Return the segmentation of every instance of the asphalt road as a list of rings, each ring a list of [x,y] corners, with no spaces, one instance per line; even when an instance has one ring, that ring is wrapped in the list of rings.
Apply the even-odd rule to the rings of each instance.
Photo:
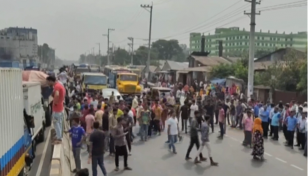
[[[281,136],[280,141],[274,142],[269,139],[265,141],[265,161],[256,161],[252,159],[251,153],[251,149],[241,145],[244,135],[242,131],[235,129],[228,129],[225,138],[222,140],[217,139],[218,133],[212,133],[210,136],[210,144],[214,161],[218,162],[220,166],[210,166],[209,161],[196,165],[191,161],[186,161],[185,156],[189,143],[189,136],[184,134],[184,140],[176,144],[177,153],[176,155],[169,152],[167,145],[165,142],[167,138],[166,134],[149,139],[147,142],[140,142],[139,138],[135,139],[132,145],[132,156],[129,156],[128,161],[129,166],[134,170],[130,171],[123,171],[123,160],[120,156],[120,171],[115,172],[114,157],[111,157],[106,154],[105,159],[105,165],[109,176],[123,175],[128,176],[133,176],[146,175],[153,176],[162,175],[167,176],[208,175],[227,175],[231,176],[246,175],[254,176],[267,175],[289,176],[293,175],[302,176],[306,175],[307,171],[307,160],[297,148],[291,149],[285,147],[283,143],[283,136]],[[82,167],[90,169],[91,174],[91,165],[86,163],[88,155],[86,151],[82,151]],[[196,154],[196,148],[193,148],[190,157],[194,158]],[[206,147],[203,151],[204,156],[208,156]],[[103,176],[102,172],[98,169],[99,176]],[[217,125],[216,127],[215,131],[218,131]],[[138,127],[133,131],[138,131]]]
[[[49,175],[50,167],[50,163],[52,156],[52,148],[49,135],[50,135],[50,127],[47,127],[45,131],[45,140],[44,142],[37,145],[36,154],[36,156],[33,162],[32,167],[28,175],[29,176],[45,176]]]

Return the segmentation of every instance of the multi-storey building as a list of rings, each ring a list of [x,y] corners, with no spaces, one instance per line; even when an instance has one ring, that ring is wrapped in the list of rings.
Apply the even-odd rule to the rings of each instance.
[[[245,50],[249,50],[249,46],[250,32],[244,30],[246,29],[241,30],[237,27],[232,27],[230,28],[217,28],[214,34],[209,34],[205,36],[205,50],[211,52],[210,56],[211,55],[218,55],[218,41],[223,41],[223,52],[224,54],[228,53],[241,52]],[[289,33],[291,34],[281,33],[277,32],[273,33],[269,31],[268,32],[256,31],[255,34],[255,47],[256,51],[273,51],[280,48],[285,48],[289,47],[294,48],[300,50],[305,50],[307,42],[307,32]],[[201,51],[201,41],[202,33],[190,33],[190,51]]]
[[[33,62],[38,60],[38,56],[37,33],[37,29],[27,28],[10,27],[0,31],[0,59],[13,60],[17,60],[21,62],[24,66],[29,65],[30,62]]]

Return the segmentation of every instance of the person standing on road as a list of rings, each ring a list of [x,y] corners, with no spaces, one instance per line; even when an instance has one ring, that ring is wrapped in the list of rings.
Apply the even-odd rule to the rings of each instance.
[[[114,138],[112,134],[112,132],[117,126],[117,120],[116,118],[117,110],[118,109],[114,108],[112,113],[109,113],[109,130],[110,134],[109,149],[109,154],[112,155],[115,153]]]
[[[91,160],[92,166],[92,170],[93,176],[97,176],[97,165],[100,167],[102,172],[104,176],[107,176],[107,173],[104,164],[104,141],[105,135],[103,131],[99,129],[99,122],[95,121],[93,125],[94,129],[93,133],[90,136],[89,143],[90,145],[89,160]]]
[[[72,149],[75,163],[76,167],[77,168],[73,171],[75,172],[79,171],[81,168],[81,162],[80,155],[82,143],[84,141],[85,137],[85,132],[83,128],[79,125],[79,118],[73,118],[72,121],[72,126],[70,130],[68,131],[71,135],[72,145]]]
[[[296,129],[297,125],[297,121],[295,113],[295,110],[293,109],[291,109],[291,112],[289,118],[288,116],[286,120],[287,130],[288,140],[288,144],[285,145],[288,146],[292,148],[293,150],[294,134],[294,133]]]
[[[211,120],[211,117],[209,115],[205,115],[204,119],[201,126],[201,142],[202,140],[201,146],[198,151],[195,158],[195,164],[202,163],[198,160],[198,156],[201,154],[204,147],[205,146],[207,148],[208,152],[208,156],[210,159],[210,163],[212,166],[216,166],[219,164],[215,162],[214,162],[211,155],[211,149],[209,145],[209,125],[208,125]],[[203,158],[203,160],[206,160],[206,158]]]
[[[161,135],[161,131],[160,126],[161,116],[162,110],[159,105],[157,100],[156,102],[155,100],[155,103],[152,109],[155,116],[154,119],[154,130],[155,130],[157,135]]]
[[[53,144],[60,144],[62,141],[62,134],[63,126],[62,128],[63,122],[64,111],[64,107],[65,91],[66,93],[64,86],[58,81],[55,80],[57,79],[53,76],[48,76],[46,79],[49,86],[53,86],[53,92],[52,97],[53,95],[52,110],[52,114],[54,126],[56,133],[56,138]]]
[[[256,118],[254,121],[253,130],[253,148],[252,155],[254,159],[263,159],[264,149],[264,142],[263,135],[262,120],[260,118]]]
[[[105,143],[104,141],[105,146],[105,148],[104,146],[106,152],[109,151],[109,141],[110,137],[109,124],[109,108],[110,107],[106,106],[105,105],[104,112],[102,119],[102,130],[104,131],[105,135]]]
[[[185,132],[187,135],[187,122],[190,109],[188,105],[187,101],[185,101],[183,106],[181,107],[180,111],[182,123],[181,122],[182,126],[182,130],[183,132],[185,128]]]
[[[148,109],[148,105],[146,104],[144,104],[144,106],[140,113],[140,125],[141,123],[140,128],[141,128],[140,133],[141,141],[147,141],[148,133],[148,129],[150,118],[150,110]]]
[[[195,117],[199,115],[199,113],[197,110],[194,115],[196,116],[192,119],[190,129],[190,144],[187,151],[185,159],[187,160],[192,159],[189,156],[192,149],[195,144],[198,151],[200,146],[199,140],[198,131],[198,123],[196,118]],[[201,152],[200,155],[200,159],[201,161],[205,161],[206,160],[203,156]]]
[[[252,133],[253,123],[254,119],[253,121],[253,116],[250,108],[249,107],[246,111],[246,115],[245,113],[243,119],[244,137],[244,141],[243,141],[242,145],[246,146],[250,145],[248,146],[252,147]]]
[[[271,124],[271,129],[272,127],[271,131],[273,134],[273,135],[272,139],[278,141],[279,137],[279,124],[281,117],[281,115],[279,111],[278,112],[278,107],[274,107],[274,113],[272,117]]]
[[[304,113],[303,117],[305,117],[304,125],[305,123],[304,127],[305,137],[305,141],[304,154],[303,154],[306,158],[307,156],[307,131],[308,127],[307,129],[308,122],[307,115],[307,111],[302,112]]]
[[[192,120],[193,119],[195,118],[195,112],[198,111],[198,105],[197,105],[195,100],[192,100],[192,103],[190,107],[190,112],[189,123],[191,126]]]
[[[125,109],[124,110],[124,115],[122,116],[123,122],[124,133],[127,133],[125,137],[126,137],[126,143],[128,147],[129,151],[129,154],[127,155],[131,155],[131,135],[132,135],[131,133],[132,129],[131,131],[133,124],[133,117],[132,117],[128,115],[129,109],[127,108]]]
[[[306,139],[305,132],[306,132],[305,130],[307,122],[307,112],[303,112],[303,110],[300,110],[300,108],[302,108],[303,107],[299,107],[299,114],[300,112],[301,114],[301,118],[299,123],[298,124],[299,133],[300,145],[301,146],[300,150],[304,150],[305,149]]]
[[[95,121],[94,113],[94,109],[90,108],[89,112],[88,113],[85,117],[86,127],[87,140],[88,146],[87,144],[88,148],[88,152],[89,150],[89,142],[90,136],[93,131],[93,125]]]
[[[263,131],[263,136],[266,140],[268,138],[268,134],[269,114],[268,114],[266,109],[267,107],[267,105],[265,104],[260,108],[259,112],[259,116],[262,120],[262,128],[264,132]]]
[[[114,128],[113,133],[115,148],[115,164],[116,166],[115,171],[118,171],[119,169],[119,156],[123,156],[124,158],[124,169],[127,170],[131,170],[127,163],[128,155],[126,144],[126,136],[128,132],[124,133],[124,127],[123,129],[124,122],[122,117],[118,117],[120,118],[117,118],[117,125],[115,129]]]
[[[169,150],[173,149],[172,150],[172,152],[175,154],[177,154],[176,149],[174,144],[176,141],[177,137],[179,134],[178,120],[177,120],[175,112],[172,109],[170,113],[171,117],[167,120],[168,130],[167,129],[168,133],[169,145]]]
[[[219,139],[223,139],[223,137],[225,133],[225,112],[223,108],[223,105],[221,104],[218,105],[219,109],[219,113],[218,118],[220,130],[220,136],[218,136]]]

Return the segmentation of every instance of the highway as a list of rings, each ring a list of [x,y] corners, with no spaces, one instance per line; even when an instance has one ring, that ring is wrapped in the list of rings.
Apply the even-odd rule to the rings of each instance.
[[[50,167],[50,163],[52,156],[52,147],[50,139],[50,127],[47,127],[45,131],[45,140],[44,142],[37,145],[36,154],[36,156],[33,162],[32,167],[28,175],[29,176],[47,176],[49,173]]]
[[[132,156],[129,156],[128,161],[128,165],[134,170],[130,171],[123,171],[123,158],[120,159],[120,171],[117,172],[113,171],[115,167],[114,162],[114,157],[111,157],[106,154],[105,159],[105,165],[109,176],[123,175],[128,176],[133,176],[144,175],[155,176],[160,175],[169,176],[208,175],[227,175],[231,176],[242,175],[258,176],[263,175],[270,175],[289,176],[293,175],[302,176],[306,175],[307,171],[307,160],[296,147],[293,150],[284,146],[283,142],[284,142],[282,134],[279,141],[275,142],[269,139],[265,141],[265,161],[256,161],[252,159],[251,153],[251,149],[241,145],[244,136],[243,132],[237,129],[228,129],[225,138],[222,140],[217,139],[218,133],[214,133],[210,134],[210,144],[214,161],[218,162],[220,166],[210,166],[209,161],[204,162],[196,165],[191,161],[186,161],[185,156],[189,143],[189,136],[184,134],[184,140],[176,144],[177,154],[170,153],[165,142],[167,138],[166,134],[154,137],[146,142],[140,142],[139,138],[135,139],[132,145]],[[91,165],[86,163],[88,155],[86,151],[82,151],[82,168],[89,168],[91,174]],[[190,157],[194,158],[196,154],[196,148],[193,148]],[[208,156],[206,148],[203,151],[204,156]],[[102,172],[98,169],[99,176],[103,176]],[[137,126],[133,131],[137,132],[138,128]],[[218,131],[217,125],[215,130]]]

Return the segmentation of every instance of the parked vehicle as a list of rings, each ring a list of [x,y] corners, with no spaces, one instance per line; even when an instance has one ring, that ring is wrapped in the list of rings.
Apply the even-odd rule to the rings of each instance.
[[[0,78],[1,82],[0,87],[0,131],[0,175],[7,176],[23,176],[30,170],[33,159],[35,157],[36,145],[44,140],[44,116],[45,112],[43,111],[40,91],[40,83],[31,83],[22,81],[22,70],[14,68],[0,68]]]
[[[103,88],[102,93],[104,97],[105,98],[109,99],[112,94],[113,91],[114,93],[115,99],[117,102],[117,99],[118,101],[117,97],[120,96],[120,99],[119,100],[123,100],[123,98],[119,91],[117,89],[107,88],[105,89],[104,90]]]

